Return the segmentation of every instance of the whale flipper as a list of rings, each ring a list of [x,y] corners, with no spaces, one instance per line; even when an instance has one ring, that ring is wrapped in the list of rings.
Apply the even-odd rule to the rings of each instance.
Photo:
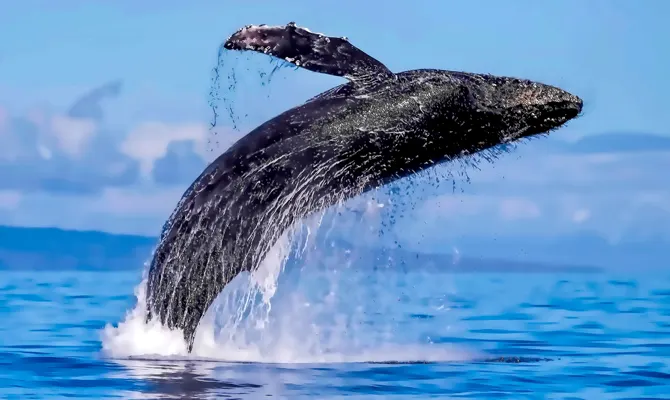
[[[390,78],[395,76],[385,65],[354,46],[345,38],[329,37],[322,34],[314,33],[305,28],[299,27],[292,22],[284,26],[249,25],[237,31],[224,44],[224,48],[231,50],[249,50],[264,53],[284,60],[300,67],[316,72],[344,77],[357,84],[364,84]]]

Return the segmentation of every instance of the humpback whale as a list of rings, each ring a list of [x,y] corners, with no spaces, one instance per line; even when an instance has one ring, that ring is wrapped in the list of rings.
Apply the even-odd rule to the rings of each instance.
[[[235,143],[208,166],[186,191],[164,226],[150,265],[147,280],[147,320],[158,319],[164,326],[181,330],[190,352],[200,319],[227,283],[243,271],[253,271],[284,232],[302,218],[348,199],[443,162],[454,160],[556,129],[581,113],[582,101],[579,97],[553,86],[518,78],[433,69],[423,69],[394,73],[383,64],[353,45],[345,38],[327,36],[290,23],[284,26],[248,25],[231,35],[222,46],[227,50],[260,52],[311,71],[345,78],[347,82],[322,93],[260,125]]]

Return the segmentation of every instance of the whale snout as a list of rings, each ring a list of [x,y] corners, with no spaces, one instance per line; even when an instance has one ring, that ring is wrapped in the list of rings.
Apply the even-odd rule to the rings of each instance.
[[[542,112],[546,112],[548,117],[553,117],[557,126],[559,126],[566,122],[579,116],[583,108],[583,100],[579,97],[565,90],[552,86],[548,86],[542,99],[544,103],[540,109]]]
[[[564,91],[565,95],[562,101],[566,111],[566,116],[567,120],[569,120],[578,117],[582,113],[583,105],[583,101],[579,96],[574,95]]]
[[[579,113],[581,113],[583,106],[583,100],[579,97],[566,91],[561,90],[560,99],[563,102],[567,103],[571,107],[575,109]]]
[[[512,89],[507,93],[515,93],[509,99],[509,106],[547,106],[558,105],[581,112],[583,102],[581,98],[567,91],[554,86],[528,81],[516,81],[511,81]]]
[[[509,122],[516,121],[517,126],[526,127],[519,131],[522,136],[527,136],[550,131],[563,125],[581,114],[583,107],[583,100],[578,96],[563,89],[553,86],[531,81],[510,79],[505,87],[499,93],[501,103],[506,104],[504,107],[511,112]]]
[[[566,92],[563,92],[567,95],[563,98],[568,107],[574,110],[578,116],[582,111],[583,107],[583,100],[579,97],[570,93]]]
[[[562,107],[567,111],[574,111],[575,116],[582,112],[583,104],[583,100],[579,97],[565,90],[553,86],[543,85],[544,89],[538,97],[539,102],[543,105],[550,106],[558,106]]]

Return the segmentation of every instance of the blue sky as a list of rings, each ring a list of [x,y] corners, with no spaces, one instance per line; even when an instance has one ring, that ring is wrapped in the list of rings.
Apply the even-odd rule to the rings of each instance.
[[[0,31],[0,224],[88,229],[156,235],[185,188],[215,154],[241,134],[223,126],[219,127],[220,148],[208,144],[211,112],[208,106],[211,73],[219,43],[238,28],[249,23],[283,24],[291,21],[329,35],[346,37],[395,71],[427,67],[518,76],[558,85],[585,98],[585,115],[547,140],[535,141],[480,171],[470,171],[471,184],[460,183],[454,195],[451,184],[436,186],[429,182],[397,226],[399,241],[413,245],[421,237],[423,248],[438,248],[460,236],[558,236],[590,231],[614,241],[659,237],[670,239],[670,130],[666,121],[670,104],[670,53],[664,50],[670,40],[670,1],[579,0],[447,1],[393,2],[327,1],[255,2],[116,1],[112,2],[24,0],[3,4]],[[242,91],[252,115],[245,122],[250,126],[341,82],[338,78],[291,70],[271,86],[272,96],[266,97],[268,87],[250,84]]]

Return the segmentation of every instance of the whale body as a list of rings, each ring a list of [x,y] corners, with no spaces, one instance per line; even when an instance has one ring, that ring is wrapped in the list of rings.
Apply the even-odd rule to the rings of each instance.
[[[346,38],[331,37],[291,24],[283,26],[249,25],[234,33],[222,46],[227,50],[261,52],[309,70],[346,78],[348,82],[327,91],[265,122],[240,139],[208,166],[186,191],[165,225],[149,268],[147,292],[147,320],[156,319],[169,328],[182,330],[190,352],[199,320],[227,283],[241,272],[256,269],[279,237],[296,222],[312,213],[433,166],[556,129],[580,114],[583,105],[580,98],[556,87],[523,79],[434,69],[425,69],[393,73],[380,62],[351,44]]]

